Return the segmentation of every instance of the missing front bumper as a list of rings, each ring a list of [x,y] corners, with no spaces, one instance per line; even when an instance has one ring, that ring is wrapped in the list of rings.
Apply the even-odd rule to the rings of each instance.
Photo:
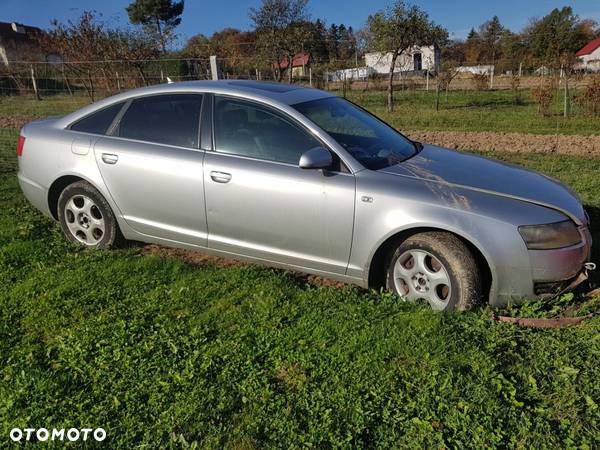
[[[569,279],[555,282],[538,282],[534,283],[534,294],[539,297],[545,299],[551,299],[559,296],[567,292],[574,290],[584,282],[589,279],[589,272],[595,270],[597,266],[593,263],[589,262],[584,264],[584,266],[580,272],[576,276]]]

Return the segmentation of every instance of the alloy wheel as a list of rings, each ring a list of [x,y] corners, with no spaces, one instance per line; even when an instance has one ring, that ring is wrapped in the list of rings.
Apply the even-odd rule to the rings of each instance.
[[[80,242],[86,245],[91,246],[97,245],[103,239],[106,229],[105,220],[100,209],[92,199],[84,195],[79,194],[70,198],[66,204],[64,210],[64,216],[66,224],[71,234]]]
[[[393,272],[396,291],[404,298],[409,301],[415,301],[419,299],[423,299],[427,301],[434,310],[442,310],[446,308],[451,296],[451,281],[447,270],[441,262],[435,256],[428,252],[423,250],[406,250],[396,261]]]

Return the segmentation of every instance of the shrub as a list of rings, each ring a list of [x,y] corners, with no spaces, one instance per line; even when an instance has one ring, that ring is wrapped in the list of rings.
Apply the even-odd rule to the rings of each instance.
[[[600,115],[600,75],[596,75],[591,77],[583,92],[575,97],[575,101],[585,112],[587,114],[591,116],[596,116]]]
[[[545,116],[549,114],[549,109],[554,99],[555,89],[555,85],[553,81],[544,82],[537,87],[532,90],[532,96],[534,100],[538,105],[538,113],[539,113]]]
[[[521,104],[522,102],[520,92],[519,90],[521,82],[521,78],[520,76],[516,74],[512,74],[510,80],[510,86],[514,93],[514,100],[515,104]]]
[[[473,84],[475,89],[479,91],[487,90],[489,86],[489,77],[487,74],[483,74],[473,73],[472,78]]]

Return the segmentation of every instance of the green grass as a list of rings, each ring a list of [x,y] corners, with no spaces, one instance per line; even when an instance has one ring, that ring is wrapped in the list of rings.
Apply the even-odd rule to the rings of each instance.
[[[0,96],[0,115],[8,115],[30,117],[28,116],[43,117],[61,115],[69,113],[90,103],[89,98],[80,94],[73,96],[60,94],[46,97],[43,97],[41,101],[36,100],[34,96]]]
[[[600,442],[600,315],[567,330],[530,330],[493,322],[488,308],[461,314],[436,314],[419,305],[404,304],[391,295],[351,288],[313,287],[282,271],[250,266],[224,268],[213,265],[191,265],[177,259],[146,255],[138,248],[114,251],[85,251],[67,244],[56,225],[29,206],[19,191],[14,172],[16,130],[1,130],[0,174],[0,448],[9,444],[8,433],[14,427],[78,428],[104,427],[109,448],[333,448],[596,448]],[[600,160],[576,156],[498,153],[491,156],[539,170],[569,183],[581,196],[595,224],[600,224]],[[600,298],[590,300],[567,294],[554,302],[529,302],[502,312],[514,315],[552,316],[566,309],[578,315],[600,309]],[[592,229],[596,242],[600,242],[600,226]],[[23,111],[36,107],[24,102]]]
[[[435,314],[422,307],[402,303],[392,296],[349,287],[342,289],[306,285],[282,271],[251,266],[226,268],[211,265],[193,266],[176,259],[143,255],[139,249],[88,252],[67,245],[57,226],[32,209],[20,195],[13,173],[0,176],[0,434],[6,443],[12,427],[105,427],[110,448],[156,447],[236,448],[289,447],[510,448],[592,448],[600,442],[600,341],[598,316],[568,330],[534,330],[493,323],[488,309],[461,314]],[[598,220],[600,180],[589,159],[551,155],[512,155],[502,158],[519,162],[572,182]],[[534,302],[509,312],[547,315],[582,300],[568,295],[553,304]],[[583,312],[599,308],[599,300],[583,304]]]
[[[406,131],[417,130],[489,132],[514,132],[538,134],[599,134],[600,119],[584,115],[574,107],[575,116],[567,118],[562,117],[561,103],[557,97],[552,109],[553,115],[545,117],[537,113],[537,107],[531,98],[530,91],[524,90],[521,94],[522,102],[515,104],[513,91],[450,91],[447,104],[445,94],[441,94],[440,111],[435,111],[435,91],[399,91],[395,93],[395,113],[388,113],[386,107],[386,92],[373,92],[349,91],[348,98],[373,112],[398,129]]]

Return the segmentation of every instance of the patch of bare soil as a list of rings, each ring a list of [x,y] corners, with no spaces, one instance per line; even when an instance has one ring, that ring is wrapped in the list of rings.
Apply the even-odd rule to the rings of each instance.
[[[37,116],[29,116],[7,115],[0,115],[0,129],[7,128],[13,128],[20,129],[26,124],[32,121],[41,118]]]
[[[600,156],[600,135],[585,136],[579,135],[539,135],[519,133],[472,132],[450,131],[432,131],[419,130],[406,132],[408,136],[415,140],[448,148],[462,150],[521,152],[548,153],[559,153],[596,156]],[[32,116],[22,116],[0,115],[0,128],[13,128],[20,129],[27,123],[40,117]]]
[[[142,254],[164,257],[174,257],[182,260],[189,264],[198,265],[214,264],[220,267],[241,267],[248,264],[238,260],[210,255],[197,251],[172,248],[168,248],[153,244],[143,245]],[[296,282],[300,284],[310,284],[316,286],[327,286],[340,288],[346,285],[345,284],[334,280],[296,272],[289,272]]]
[[[577,155],[600,156],[600,136],[562,135],[540,135],[517,133],[471,132],[447,131],[409,131],[408,135],[411,139],[448,148],[462,150],[543,153],[555,153]]]

